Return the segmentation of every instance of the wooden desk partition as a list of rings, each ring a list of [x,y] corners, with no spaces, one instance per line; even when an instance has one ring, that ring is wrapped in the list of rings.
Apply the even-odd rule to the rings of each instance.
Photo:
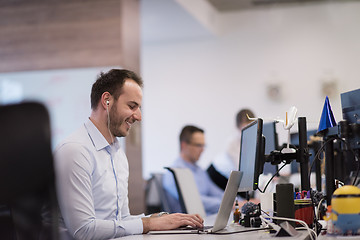
[[[134,71],[141,75],[139,64],[140,32],[139,0],[33,0],[29,1],[21,0],[0,1],[0,72],[11,72],[37,70],[80,68],[110,66],[120,66]],[[138,191],[144,188],[144,182],[142,177],[141,141],[135,139],[141,138],[141,129],[140,125],[134,126],[135,130],[126,142],[130,168],[129,195],[131,212],[135,214],[144,212],[144,191]]]

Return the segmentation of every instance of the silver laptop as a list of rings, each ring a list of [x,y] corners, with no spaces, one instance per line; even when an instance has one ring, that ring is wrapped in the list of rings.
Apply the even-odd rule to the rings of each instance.
[[[239,171],[232,171],[229,178],[227,185],[225,189],[221,204],[213,226],[210,227],[205,225],[204,229],[195,229],[187,227],[171,230],[150,231],[149,234],[176,234],[197,233],[206,232],[210,233],[213,232],[217,232],[224,229],[227,225],[230,215],[236,196],[243,173]]]

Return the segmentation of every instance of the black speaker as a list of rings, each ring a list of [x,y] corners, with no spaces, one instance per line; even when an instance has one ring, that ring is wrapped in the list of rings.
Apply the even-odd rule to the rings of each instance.
[[[290,183],[285,183],[287,184],[277,184],[276,187],[276,212],[277,210],[276,216],[279,217],[290,218],[294,219],[295,217],[294,202],[294,185]],[[289,221],[290,224],[295,227],[295,222],[291,222]],[[277,220],[278,224],[279,224],[284,221],[280,220]]]

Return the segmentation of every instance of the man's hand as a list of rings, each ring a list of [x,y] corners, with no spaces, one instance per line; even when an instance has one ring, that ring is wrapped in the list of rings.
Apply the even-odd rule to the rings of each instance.
[[[143,233],[147,233],[151,230],[168,230],[177,228],[181,226],[186,226],[188,225],[194,227],[203,227],[203,220],[200,215],[196,214],[189,214],[175,213],[168,215],[164,215],[160,217],[142,218],[143,224]]]

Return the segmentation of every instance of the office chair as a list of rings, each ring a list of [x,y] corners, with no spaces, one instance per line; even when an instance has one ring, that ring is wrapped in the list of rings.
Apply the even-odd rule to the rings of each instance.
[[[147,212],[148,214],[156,212],[172,212],[170,208],[168,200],[162,183],[163,173],[153,173],[152,172],[151,177],[148,181],[146,188],[146,198]]]
[[[198,214],[202,217],[206,216],[205,210],[194,178],[193,174],[190,169],[186,168],[176,168],[164,167],[167,169],[173,174],[178,192],[180,205],[182,209],[182,212],[190,214]]]
[[[211,164],[206,171],[212,181],[220,188],[224,190],[225,190],[228,180],[228,179],[219,172],[217,170],[214,166],[215,165]]]
[[[53,164],[53,158],[51,150],[51,142],[50,125],[48,111],[42,104],[34,102],[28,102],[19,104],[0,106],[0,204],[4,209],[8,211],[8,219],[12,227],[6,229],[0,228],[0,236],[7,236],[11,239],[19,240],[26,239],[58,239],[57,221],[58,217],[57,212],[57,204],[55,190],[55,182]]]

